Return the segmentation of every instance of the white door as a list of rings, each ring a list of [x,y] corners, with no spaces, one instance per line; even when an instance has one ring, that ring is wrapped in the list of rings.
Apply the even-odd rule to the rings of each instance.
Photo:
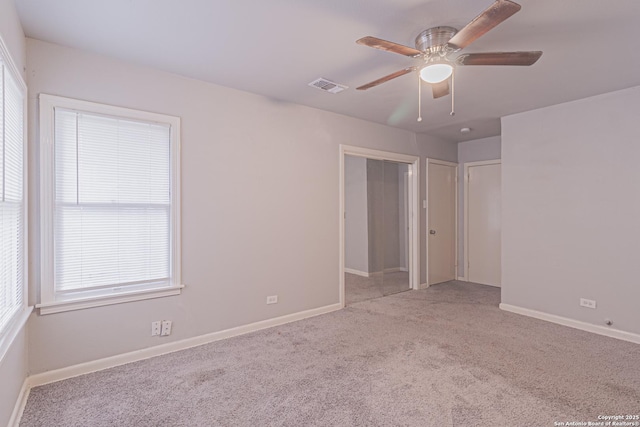
[[[466,214],[467,218],[466,230],[467,264],[467,281],[501,287],[501,163],[488,163],[482,162],[486,164],[467,165],[467,172]]]
[[[427,257],[428,255],[427,280],[429,285],[454,280],[456,276],[456,257],[455,253],[456,225],[456,178],[457,164],[428,160],[428,174],[427,178],[428,198]]]

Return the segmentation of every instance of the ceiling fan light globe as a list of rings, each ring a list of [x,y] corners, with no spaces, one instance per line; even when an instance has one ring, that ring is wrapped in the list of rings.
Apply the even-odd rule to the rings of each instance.
[[[432,83],[432,84],[441,82],[449,78],[453,72],[453,68],[450,64],[439,63],[427,65],[420,71],[420,75],[421,79],[428,83]]]

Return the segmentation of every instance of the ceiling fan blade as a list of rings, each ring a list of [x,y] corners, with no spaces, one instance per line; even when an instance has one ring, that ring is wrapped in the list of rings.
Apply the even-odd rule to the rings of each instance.
[[[456,63],[460,65],[504,65],[525,66],[529,66],[535,63],[542,55],[542,51],[528,51],[524,52],[500,52],[478,53],[473,53],[460,55],[456,60]]]
[[[411,57],[416,57],[424,54],[422,52],[413,48],[399,44],[374,37],[370,36],[366,36],[356,41],[356,43],[374,48],[391,52]]]
[[[456,50],[463,49],[477,39],[508,18],[517,12],[521,9],[520,5],[509,0],[496,0],[491,6],[484,11],[458,32],[449,40],[448,45]]]
[[[355,88],[358,90],[366,90],[372,87],[374,87],[393,79],[399,77],[415,70],[417,67],[409,67],[402,70],[393,73],[371,82],[362,86]]]
[[[431,84],[433,97],[435,99],[448,95],[450,92],[449,83],[449,79],[447,79],[439,83]]]

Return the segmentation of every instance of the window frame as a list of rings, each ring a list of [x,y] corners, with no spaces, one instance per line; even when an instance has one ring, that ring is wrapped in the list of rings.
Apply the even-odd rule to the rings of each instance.
[[[28,101],[28,88],[22,74],[16,65],[4,41],[0,35],[0,60],[4,67],[5,73],[9,73],[16,84],[22,95],[22,126],[23,170],[22,195],[23,213],[22,211],[23,231],[22,253],[23,267],[22,300],[15,311],[4,325],[0,325],[0,363],[1,363],[13,342],[23,328],[33,309],[28,304],[29,263],[28,258],[29,248],[28,244],[29,240],[29,225],[28,220],[29,216],[28,169],[28,160],[29,156],[27,143],[28,113],[27,107]]]
[[[36,306],[41,314],[47,314],[168,296],[179,295],[184,286],[181,281],[180,178],[180,121],[179,117],[46,94],[40,93],[39,97],[40,127],[40,214],[41,240],[41,267],[40,302]],[[56,297],[54,264],[55,256],[54,237],[55,187],[55,154],[54,150],[55,124],[55,108],[133,120],[166,124],[170,126],[170,188],[171,192],[170,223],[170,279],[169,284],[138,290],[132,290],[125,288],[108,295],[88,295],[78,291],[79,296],[63,298]],[[117,284],[112,288],[121,288]]]

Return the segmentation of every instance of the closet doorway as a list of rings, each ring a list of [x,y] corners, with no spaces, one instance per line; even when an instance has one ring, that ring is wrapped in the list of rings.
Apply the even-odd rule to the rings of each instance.
[[[341,146],[341,270],[340,293],[342,306],[417,288],[418,259],[417,230],[417,176],[419,158],[415,157],[353,147]]]

